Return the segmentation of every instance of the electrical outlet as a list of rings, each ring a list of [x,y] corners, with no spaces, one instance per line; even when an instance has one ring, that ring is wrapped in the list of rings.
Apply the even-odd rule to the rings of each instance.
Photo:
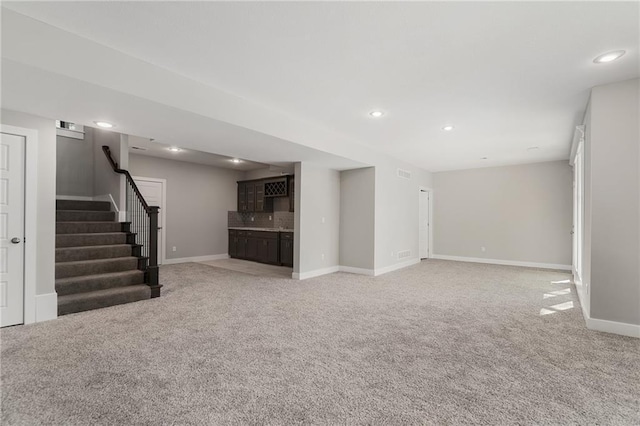
[[[324,260],[325,258],[325,256],[323,252],[321,255],[321,259]]]
[[[392,258],[394,256],[394,252],[392,250],[391,255]]]
[[[483,246],[482,248],[481,246],[481,251],[484,252],[486,252],[486,248]]]
[[[270,214],[269,216],[269,220],[271,221],[272,220],[272,216]]]
[[[249,219],[253,222],[254,221],[254,217],[253,216]]]
[[[176,246],[173,246],[172,249],[173,252],[176,252],[177,250]]]
[[[323,223],[324,225],[325,221],[325,217],[322,217],[321,219],[321,223]]]

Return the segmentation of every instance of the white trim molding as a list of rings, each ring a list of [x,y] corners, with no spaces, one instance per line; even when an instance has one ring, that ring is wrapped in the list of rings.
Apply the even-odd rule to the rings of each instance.
[[[50,293],[38,295],[35,296],[35,303],[36,313],[35,321],[38,322],[51,320],[57,318],[58,307],[57,298],[57,293],[53,292],[54,293]]]
[[[373,276],[378,276],[401,269],[420,263],[420,258],[414,258],[403,262],[392,265],[382,268],[376,268]]]
[[[292,279],[303,280],[316,277],[333,273],[340,271],[340,266],[333,266],[331,267],[323,268],[301,273],[292,272]]]
[[[226,259],[230,256],[226,253],[222,254],[211,255],[191,257],[170,259],[165,259],[163,265],[178,264],[183,263],[200,262],[204,262],[213,260],[217,260]]]
[[[552,269],[567,271],[572,271],[572,265],[544,263],[533,262],[517,261],[493,259],[479,258],[466,257],[443,255],[434,254],[431,258],[436,259],[466,262],[512,266],[518,266],[535,268]]]
[[[369,269],[353,267],[345,266],[339,266],[339,271],[342,272],[355,274],[369,276],[375,276],[375,270],[373,269]]]
[[[640,338],[640,325],[611,321],[593,318],[585,318],[587,328],[591,330],[616,334],[631,337]]]

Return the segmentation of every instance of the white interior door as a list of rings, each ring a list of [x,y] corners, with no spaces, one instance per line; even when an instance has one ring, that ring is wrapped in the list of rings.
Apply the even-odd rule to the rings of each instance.
[[[24,197],[25,137],[11,134],[2,133],[0,144],[0,326],[6,326],[24,323]]]
[[[162,264],[164,261],[164,256],[166,248],[165,241],[165,237],[166,233],[165,228],[165,201],[166,193],[165,188],[166,184],[166,180],[162,179],[139,177],[133,177],[136,184],[142,195],[149,206],[156,206],[160,207],[158,218],[158,264]]]
[[[421,259],[429,258],[429,253],[430,249],[429,244],[430,237],[429,234],[430,230],[429,217],[429,205],[430,201],[429,196],[430,195],[428,191],[421,190],[419,194],[419,252]]]

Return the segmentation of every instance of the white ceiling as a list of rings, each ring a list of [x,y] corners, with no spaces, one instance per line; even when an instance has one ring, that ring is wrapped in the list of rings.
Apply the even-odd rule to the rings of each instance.
[[[523,163],[567,158],[573,127],[581,121],[591,87],[639,76],[639,4],[635,2],[431,2],[427,3],[369,2],[277,2],[161,2],[3,2],[3,6],[204,84],[309,123],[431,171]],[[625,48],[627,54],[617,62],[597,65],[591,61],[602,52]],[[374,108],[388,112],[378,121],[367,115]],[[441,126],[454,124],[454,132],[442,132]]]

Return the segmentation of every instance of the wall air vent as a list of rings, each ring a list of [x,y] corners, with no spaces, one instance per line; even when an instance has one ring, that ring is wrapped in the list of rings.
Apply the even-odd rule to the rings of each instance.
[[[132,151],[133,150],[145,151],[148,149],[146,148],[135,146],[131,146]]]
[[[411,179],[411,172],[406,170],[401,169],[397,169],[397,176],[404,179]]]
[[[405,251],[400,251],[397,253],[397,257],[398,259],[402,259],[407,258],[411,256],[411,250],[403,250]]]

